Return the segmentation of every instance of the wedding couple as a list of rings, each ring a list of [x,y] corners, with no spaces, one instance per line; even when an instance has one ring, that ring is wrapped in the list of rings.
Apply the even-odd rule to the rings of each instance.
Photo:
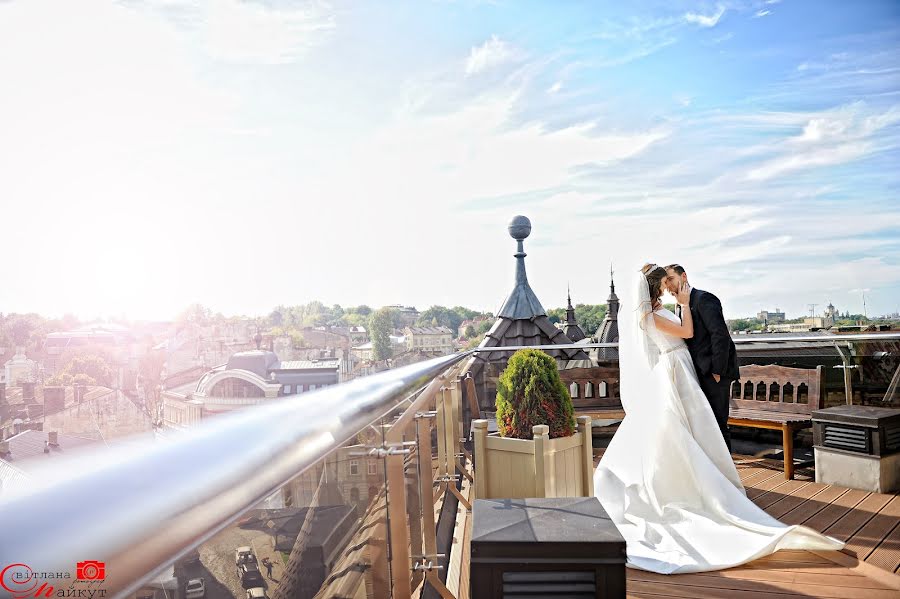
[[[713,294],[692,288],[683,267],[646,264],[637,275],[633,286],[626,292],[619,315],[620,393],[626,415],[594,473],[594,492],[626,541],[628,566],[665,574],[715,570],[740,565],[782,549],[839,550],[843,543],[802,526],[785,526],[748,500],[730,453],[730,440],[727,427],[730,382],[739,378],[736,351],[723,318],[720,301]],[[679,316],[662,307],[661,296],[667,291],[677,299]]]

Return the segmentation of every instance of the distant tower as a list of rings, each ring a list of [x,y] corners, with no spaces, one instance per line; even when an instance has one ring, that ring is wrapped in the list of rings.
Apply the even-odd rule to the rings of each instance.
[[[586,336],[582,329],[578,326],[575,316],[575,311],[571,301],[571,295],[570,290],[567,289],[567,299],[566,322],[563,328],[563,330],[567,337],[573,342],[579,341],[585,338]]]
[[[827,329],[833,326],[838,318],[839,318],[839,314],[834,305],[830,301],[825,310],[824,315],[824,324]]]
[[[619,309],[619,299],[615,293],[614,284],[614,271],[611,264],[610,269],[610,294],[607,301],[607,312],[605,317],[595,334],[596,342],[603,343],[615,343],[619,341],[619,336],[617,316]],[[618,350],[615,348],[599,348],[597,351],[597,357],[598,361],[618,361]]]

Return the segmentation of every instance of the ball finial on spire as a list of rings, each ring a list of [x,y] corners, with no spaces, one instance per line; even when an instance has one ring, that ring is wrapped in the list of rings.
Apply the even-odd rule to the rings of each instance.
[[[528,237],[531,232],[531,225],[530,221],[527,217],[520,215],[516,215],[510,222],[508,226],[508,231],[511,237],[516,240],[521,241]]]

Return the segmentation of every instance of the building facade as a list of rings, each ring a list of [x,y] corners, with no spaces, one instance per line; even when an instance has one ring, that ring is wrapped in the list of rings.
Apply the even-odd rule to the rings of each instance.
[[[408,327],[403,331],[406,339],[406,349],[409,351],[420,351],[432,353],[439,355],[445,355],[453,352],[453,346],[452,341],[453,335],[451,330],[443,325],[436,327]]]

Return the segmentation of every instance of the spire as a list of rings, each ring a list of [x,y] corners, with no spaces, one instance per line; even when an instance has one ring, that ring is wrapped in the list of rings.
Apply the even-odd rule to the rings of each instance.
[[[617,320],[617,315],[619,308],[619,299],[615,293],[614,282],[614,270],[611,262],[610,269],[610,294],[608,298],[608,304],[606,318],[608,320]]]
[[[531,224],[528,218],[524,216],[515,216],[508,226],[508,231],[511,237],[517,241],[517,252],[513,255],[516,259],[516,271],[514,288],[498,312],[498,317],[513,319],[528,319],[547,314],[535,295],[528,282],[525,267],[524,259],[527,255],[524,251],[523,241],[531,234]]]
[[[570,289],[567,285],[567,299],[566,322],[567,325],[576,325],[575,312],[574,307],[572,306]]]

